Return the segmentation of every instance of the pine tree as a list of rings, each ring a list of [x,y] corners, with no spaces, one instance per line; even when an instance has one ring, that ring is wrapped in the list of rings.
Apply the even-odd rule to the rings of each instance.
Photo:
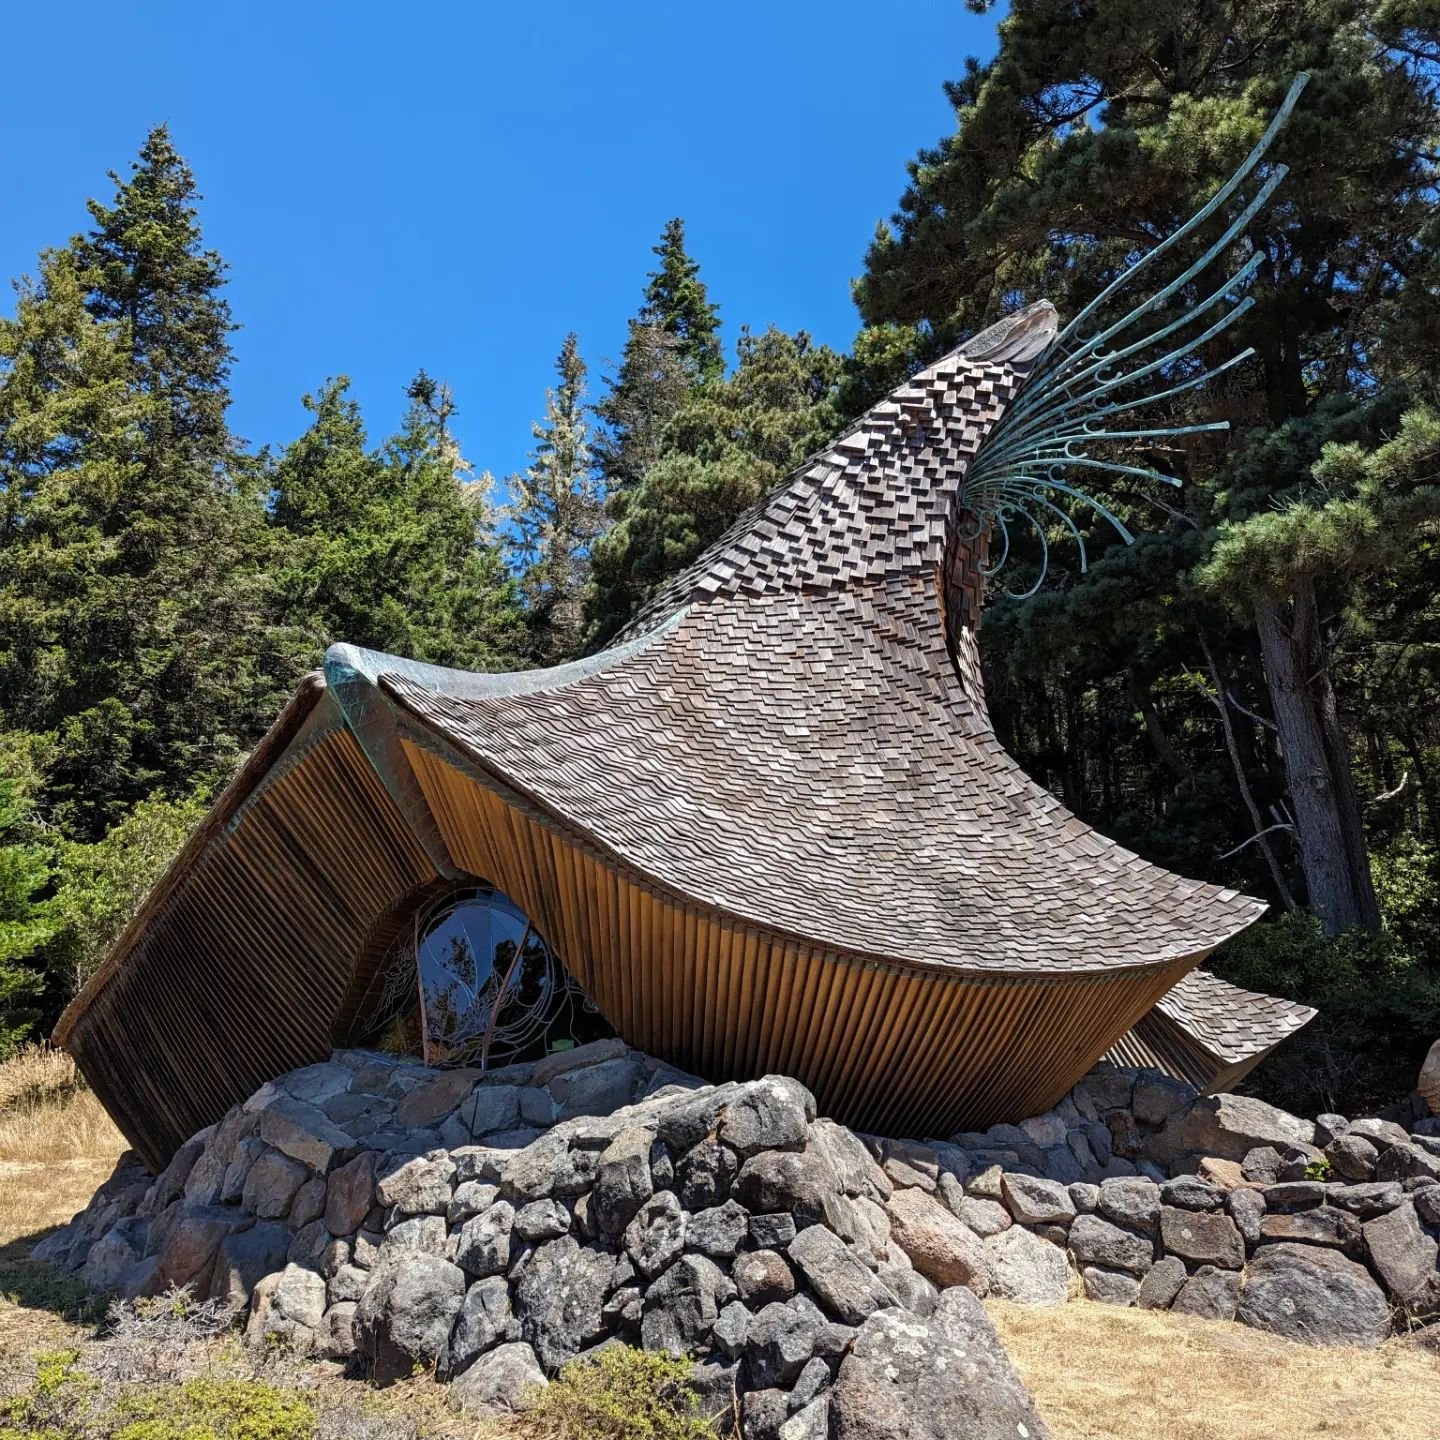
[[[35,1003],[43,988],[43,975],[35,962],[36,954],[55,932],[54,905],[42,897],[51,876],[47,849],[34,838],[33,803],[21,779],[12,775],[0,775],[0,1060],[6,1057],[28,1035],[39,1012]]]
[[[667,222],[660,243],[652,249],[661,262],[659,268],[650,274],[639,322],[652,326],[675,338],[680,361],[693,384],[706,384],[721,377],[726,369],[720,340],[718,307],[709,301],[698,263],[691,258],[685,247],[684,219],[677,217]]]
[[[531,428],[536,442],[529,468],[509,481],[512,498],[510,514],[515,536],[510,546],[517,562],[531,640],[530,649],[542,663],[554,663],[577,652],[581,636],[583,592],[588,579],[590,548],[603,526],[604,510],[589,448],[589,427],[584,400],[586,371],[574,332],[566,337],[556,363],[558,385],[547,393],[546,417]]]

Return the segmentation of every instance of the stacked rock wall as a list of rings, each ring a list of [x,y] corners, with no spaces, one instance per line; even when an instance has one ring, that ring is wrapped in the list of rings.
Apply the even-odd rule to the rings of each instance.
[[[128,1297],[180,1286],[235,1306],[255,1342],[281,1336],[300,1349],[362,1363],[383,1379],[434,1365],[476,1409],[505,1403],[573,1357],[617,1341],[698,1356],[697,1381],[716,1414],[737,1406],[748,1435],[789,1439],[864,1433],[858,1417],[921,1353],[942,1369],[972,1352],[997,1395],[1019,1388],[976,1302],[989,1293],[1027,1304],[1063,1303],[1070,1295],[1234,1319],[1301,1339],[1367,1344],[1440,1313],[1440,1121],[1302,1120],[1240,1096],[1201,1097],[1156,1073],[1099,1068],[1046,1116],[944,1141],[873,1140],[817,1117],[808,1091],[784,1077],[709,1087],[609,1040],[483,1077],[351,1051],[276,1080],[185,1146],[156,1181],[125,1162],[84,1213],[36,1252]],[[897,1404],[912,1434],[955,1433],[961,1416],[920,1384],[923,1365]],[[1014,1399],[994,1401],[1014,1426]],[[1027,1407],[1019,1423],[1045,1433]]]

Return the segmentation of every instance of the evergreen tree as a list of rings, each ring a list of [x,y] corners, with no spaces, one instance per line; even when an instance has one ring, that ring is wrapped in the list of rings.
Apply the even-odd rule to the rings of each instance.
[[[724,359],[719,336],[718,307],[710,303],[698,266],[685,249],[683,220],[670,220],[653,252],[660,258],[660,268],[650,273],[639,314],[631,322],[621,361],[596,412],[603,425],[593,447],[607,495],[615,496],[633,487],[663,452],[663,431],[689,393],[724,376]]]
[[[840,358],[802,332],[792,337],[771,326],[758,337],[742,330],[734,374],[696,390],[665,428],[663,456],[645,472],[613,527],[596,542],[593,559],[595,581],[587,609],[595,641],[604,640],[620,628],[654,587],[690,562],[823,440],[832,422],[831,403],[841,367]]]
[[[37,952],[54,933],[53,905],[42,897],[51,877],[47,848],[36,841],[32,799],[18,774],[0,774],[0,1059],[4,1058],[28,1035],[39,1011],[35,1003],[43,988],[43,975],[35,962]]]
[[[112,205],[92,205],[95,229],[63,251],[42,256],[39,280],[22,286],[16,317],[0,326],[0,478],[6,521],[0,548],[0,717],[8,728],[54,733],[57,739],[40,804],[78,839],[93,839],[156,785],[174,795],[225,777],[294,683],[297,659],[283,634],[273,633],[261,495],[226,428],[229,313],[220,295],[224,267],[199,237],[194,180],[162,130],[155,131]]]
[[[411,402],[400,431],[378,451],[370,450],[358,406],[349,398],[347,378],[332,380],[303,402],[314,418],[309,429],[286,449],[274,470],[273,523],[291,537],[289,558],[280,580],[289,619],[308,630],[315,654],[339,640],[439,663],[491,669],[515,654],[523,641],[522,614],[499,553],[487,494],[489,479],[465,483],[466,466],[449,426],[455,407],[449,391],[422,371],[406,390]]]
[[[525,603],[531,650],[542,663],[554,663],[575,653],[580,643],[583,593],[588,578],[590,547],[602,528],[604,511],[589,449],[589,427],[584,400],[586,371],[574,332],[566,337],[556,364],[558,385],[547,393],[546,417],[531,428],[536,442],[531,465],[521,474],[511,477],[513,539],[512,549],[520,569],[520,587]]]
[[[1314,76],[1277,152],[1292,167],[1278,206],[1251,229],[1264,258],[1250,311],[1230,339],[1256,348],[1257,362],[1223,394],[1203,393],[1175,422],[1224,413],[1240,421],[1231,449],[1201,440],[1165,463],[1191,481],[1178,507],[1121,494],[1115,502],[1151,534],[1128,552],[1097,536],[1090,575],[1059,576],[1057,594],[1022,618],[996,604],[985,642],[998,725],[1069,803],[1129,839],[1148,828],[1180,840],[1176,809],[1190,815],[1189,868],[1242,882],[1260,877],[1282,901],[1287,886],[1260,858],[1285,842],[1283,791],[1289,785],[1301,876],[1328,931],[1378,924],[1350,745],[1337,694],[1344,596],[1358,558],[1322,574],[1299,562],[1315,501],[1313,467],[1329,439],[1344,440],[1364,425],[1337,396],[1401,383],[1417,357],[1433,353],[1438,289],[1423,240],[1435,232],[1435,19],[1424,10],[1372,0],[1292,0],[1270,7],[1195,7],[1180,0],[1116,0],[1080,7],[1019,0],[1002,23],[1000,53],[950,88],[958,131],[916,161],[894,226],[881,228],[857,291],[871,353],[887,361],[912,337],[928,356],[1020,301],[1046,295],[1071,315],[1138,253],[1192,214],[1247,153],[1298,69]],[[1222,838],[1176,746],[1212,738],[1219,717],[1236,782]],[[1128,746],[1142,746],[1175,784],[1141,793],[1120,765]],[[1413,546],[1420,502],[1411,497],[1385,523],[1405,525]],[[1240,604],[1229,617],[1214,600]]]

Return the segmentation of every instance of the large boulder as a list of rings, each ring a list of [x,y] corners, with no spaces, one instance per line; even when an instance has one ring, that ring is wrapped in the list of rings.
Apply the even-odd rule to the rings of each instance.
[[[1033,1305],[1055,1305],[1063,1303],[1067,1297],[1071,1272],[1063,1250],[1020,1226],[1013,1226],[991,1236],[984,1242],[990,1266],[991,1294],[1018,1303]]]
[[[355,1314],[355,1332],[358,1349],[382,1384],[408,1375],[416,1365],[428,1366],[445,1358],[452,1325],[464,1299],[467,1281],[463,1270],[438,1256],[419,1253],[406,1253],[374,1270]]]
[[[1337,1251],[1298,1244],[1280,1243],[1261,1247],[1246,1270],[1236,1318],[1249,1325],[1309,1344],[1348,1344],[1368,1348],[1379,1344],[1390,1332],[1390,1308],[1385,1295],[1366,1270]]]
[[[616,1255],[599,1247],[581,1244],[570,1234],[540,1245],[529,1259],[515,1287],[514,1303],[524,1339],[530,1344],[546,1372],[550,1374],[600,1336],[603,1328],[602,1310],[615,1273]]]
[[[1365,1241],[1374,1267],[1394,1303],[1415,1318],[1427,1318],[1440,1312],[1440,1272],[1437,1268],[1440,1244],[1420,1220],[1415,1204],[1407,1202],[1388,1213],[1366,1222],[1363,1227]]]
[[[897,1298],[835,1233],[821,1226],[812,1226],[799,1233],[789,1248],[790,1260],[803,1274],[828,1312],[843,1323],[858,1325],[876,1311],[897,1304]]]
[[[1163,1165],[1185,1156],[1209,1156],[1241,1162],[1255,1148],[1270,1145],[1280,1151],[1297,1144],[1314,1146],[1315,1125],[1250,1096],[1220,1094],[1201,1097],[1169,1119],[1163,1128],[1145,1142],[1145,1155]]]
[[[989,1266],[984,1243],[953,1213],[922,1188],[896,1190],[886,1203],[893,1239],[909,1258],[915,1269],[941,1289],[959,1285],[968,1287],[983,1298],[990,1288]]]
[[[1050,1433],[1004,1351],[978,1298],[961,1286],[945,1293],[928,1321],[899,1310],[880,1311],[865,1322],[843,1362],[831,1397],[829,1418],[833,1440],[1033,1440],[1049,1440]]]
[[[524,1342],[514,1342],[501,1345],[479,1359],[452,1383],[450,1394],[454,1402],[467,1414],[484,1419],[502,1416],[525,1408],[532,1392],[546,1383],[545,1375],[532,1348]]]

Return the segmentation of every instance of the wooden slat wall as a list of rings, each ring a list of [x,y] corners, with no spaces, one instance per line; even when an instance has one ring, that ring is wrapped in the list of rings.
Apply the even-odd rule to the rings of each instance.
[[[669,895],[563,836],[525,803],[463,773],[429,750],[406,740],[404,748],[448,846],[459,864],[502,889],[524,908],[610,1022],[629,1043],[697,1073],[717,1078],[792,1073],[812,1088],[823,1111],[857,1128],[895,1135],[937,1136],[1045,1111],[1200,958],[1199,954],[1159,967],[1078,977],[951,977],[878,966],[745,925]]]
[[[227,833],[217,836],[150,922],[124,961],[73,1022],[66,1044],[132,1145],[152,1167],[159,1168],[185,1139],[274,1076],[329,1054],[331,1030],[369,931],[407,897],[438,877],[348,730],[324,735],[304,758],[257,793]]]

